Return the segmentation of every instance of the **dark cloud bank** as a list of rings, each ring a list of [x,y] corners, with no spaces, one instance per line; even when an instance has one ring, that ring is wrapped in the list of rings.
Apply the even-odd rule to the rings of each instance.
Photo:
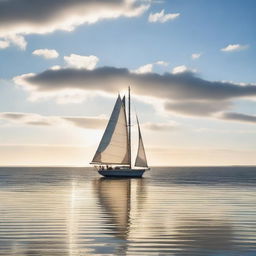
[[[0,0],[0,37],[10,35],[10,33],[15,34],[46,33],[54,31],[57,29],[70,30],[84,23],[94,23],[101,19],[105,19],[116,18],[122,16],[130,17],[137,16],[144,12],[150,5],[141,4],[140,1],[112,0],[34,0]]]
[[[124,88],[128,85],[131,85],[135,93],[148,96],[158,97],[169,100],[209,100],[213,101],[218,100],[227,100],[235,98],[256,96],[256,85],[247,85],[241,86],[236,84],[225,82],[214,82],[205,80],[194,75],[193,73],[187,72],[176,74],[166,73],[162,75],[155,73],[138,74],[130,72],[129,70],[124,68],[103,67],[92,70],[80,69],[72,69],[48,70],[42,73],[26,78],[26,81],[33,86],[39,91],[48,91],[66,89],[68,88],[88,90],[98,90],[115,93],[119,90]]]
[[[256,115],[250,115],[239,113],[233,112],[229,112],[227,113],[223,113],[221,117],[224,119],[234,121],[240,121],[249,123],[256,124]]]
[[[118,6],[122,6],[125,1],[119,0],[107,0],[109,1],[101,0],[53,0],[55,1],[49,0],[0,0],[0,20],[1,26],[9,26],[12,24],[17,24],[22,23],[27,24],[31,23],[36,24],[40,24],[43,22],[49,23],[54,20],[58,17],[60,18],[69,12],[76,10],[78,14],[82,15],[84,11],[93,8],[99,8],[103,6],[105,7],[114,8]]]
[[[19,77],[18,81],[26,90],[30,90],[37,93],[44,93],[46,92],[57,93],[66,89],[78,89],[86,91],[103,91],[107,93],[117,93],[131,85],[133,93],[139,96],[146,96],[161,99],[164,103],[165,110],[185,115],[195,116],[212,117],[216,116],[225,111],[229,110],[232,106],[232,102],[236,99],[256,97],[256,86],[251,84],[243,85],[243,86],[229,82],[209,81],[201,78],[190,72],[185,72],[177,74],[166,73],[164,74],[151,73],[139,74],[134,73],[125,68],[106,67],[103,67],[92,70],[65,68],[58,70],[48,70],[44,72],[30,76]],[[255,118],[248,115],[237,114],[235,118],[233,113],[223,113],[221,119],[241,121],[248,122],[248,118]]]

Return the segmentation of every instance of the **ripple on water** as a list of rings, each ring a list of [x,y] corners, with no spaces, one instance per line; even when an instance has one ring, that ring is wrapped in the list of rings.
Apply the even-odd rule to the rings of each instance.
[[[51,256],[64,255],[171,255],[184,256],[188,255],[233,256],[256,256],[256,170],[252,167],[197,167],[169,168],[154,168],[142,179],[108,179],[100,178],[92,168],[0,168],[0,255],[47,255]]]

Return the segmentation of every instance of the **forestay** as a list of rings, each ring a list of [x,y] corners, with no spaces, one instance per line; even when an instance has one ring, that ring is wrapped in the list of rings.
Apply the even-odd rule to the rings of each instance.
[[[148,167],[145,151],[143,142],[141,134],[140,127],[138,119],[138,118],[136,115],[137,120],[139,139],[138,145],[138,149],[137,156],[135,162],[135,166],[140,167]]]
[[[124,102],[121,99],[119,94],[113,110],[109,121],[100,143],[92,161],[92,163],[105,164],[129,165],[128,148],[128,133]]]

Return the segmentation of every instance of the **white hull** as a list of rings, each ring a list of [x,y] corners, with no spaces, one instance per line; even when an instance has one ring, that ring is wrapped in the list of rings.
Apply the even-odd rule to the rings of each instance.
[[[116,170],[98,170],[99,174],[100,174],[105,177],[117,177],[121,178],[124,177],[128,177],[141,178],[145,171],[145,169],[120,169]]]

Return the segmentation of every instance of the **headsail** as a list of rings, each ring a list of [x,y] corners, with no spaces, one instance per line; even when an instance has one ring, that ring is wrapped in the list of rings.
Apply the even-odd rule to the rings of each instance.
[[[105,164],[112,164],[129,165],[128,146],[128,136],[127,123],[125,111],[124,100],[123,102],[118,94],[118,97],[113,110],[109,121],[100,143],[92,161],[92,163]]]
[[[136,116],[138,128],[139,139],[138,148],[137,156],[135,162],[135,166],[140,167],[148,167],[145,151],[143,142],[140,129],[139,120],[138,122],[138,117]]]

